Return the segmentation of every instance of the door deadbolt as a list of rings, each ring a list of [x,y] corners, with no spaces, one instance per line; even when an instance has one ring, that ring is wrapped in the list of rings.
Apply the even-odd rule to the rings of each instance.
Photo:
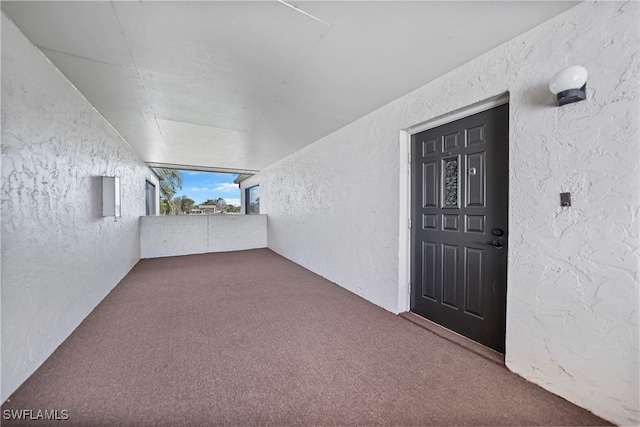
[[[502,236],[504,235],[504,231],[503,230],[499,228],[496,228],[492,230],[492,234],[495,236]]]

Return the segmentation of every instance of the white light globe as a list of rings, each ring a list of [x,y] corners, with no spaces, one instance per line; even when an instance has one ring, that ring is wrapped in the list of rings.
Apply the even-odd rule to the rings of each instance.
[[[571,89],[579,89],[586,83],[588,75],[587,70],[581,66],[571,66],[557,73],[551,80],[549,84],[549,88],[552,93],[557,95],[559,93]]]

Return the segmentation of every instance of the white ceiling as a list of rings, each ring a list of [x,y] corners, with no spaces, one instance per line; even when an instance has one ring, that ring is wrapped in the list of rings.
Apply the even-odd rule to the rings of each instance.
[[[341,2],[260,1],[130,2],[76,1],[15,2],[1,1],[2,9],[32,42],[55,64],[147,162],[252,172],[261,169],[541,23],[576,4],[562,1],[526,2],[345,1]]]

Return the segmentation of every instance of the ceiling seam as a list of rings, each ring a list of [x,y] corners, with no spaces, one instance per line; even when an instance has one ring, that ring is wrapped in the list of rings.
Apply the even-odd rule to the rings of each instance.
[[[164,146],[163,148],[166,147],[166,142],[161,128],[158,122],[158,119],[152,105],[151,100],[148,94],[147,89],[142,78],[138,65],[135,60],[133,53],[126,37],[121,23],[119,15],[115,7],[114,1],[112,0],[110,3],[114,12],[119,29],[124,41],[128,51],[133,64],[135,70],[138,77],[144,93],[147,102],[155,123],[158,130]]]
[[[293,109],[303,111],[314,114],[334,119],[339,120],[350,122],[354,121],[354,119],[347,118],[343,117],[340,117],[321,112],[306,108],[299,107],[288,103],[283,103],[282,105]]]
[[[167,122],[182,124],[207,128],[218,130],[226,131],[232,133],[237,133],[246,134],[247,132],[241,130],[225,127],[215,126],[198,123],[190,121],[180,120],[176,120],[168,118],[164,119],[158,119]]]
[[[320,20],[296,7],[283,1],[277,0],[278,2],[314,19],[326,25],[326,28],[323,29],[319,37],[307,51],[305,54],[300,55],[300,59],[293,64],[290,71],[282,78],[282,82],[274,92],[265,98],[261,108],[259,109],[258,118],[259,116],[258,122],[262,120],[269,107],[273,105],[285,89],[289,81],[300,69],[304,67],[312,56],[317,47],[325,38],[331,28],[330,24],[324,21]],[[255,130],[253,126],[247,133],[251,136]],[[294,108],[298,107],[288,106]]]
[[[280,3],[304,15],[313,19],[318,22],[322,23],[328,27],[330,26],[330,24],[297,7],[283,0],[276,0]]]
[[[48,51],[62,55],[66,55],[71,57],[93,62],[118,68],[126,68],[119,64],[115,64],[86,57],[50,48],[37,45],[40,50],[44,50]]]

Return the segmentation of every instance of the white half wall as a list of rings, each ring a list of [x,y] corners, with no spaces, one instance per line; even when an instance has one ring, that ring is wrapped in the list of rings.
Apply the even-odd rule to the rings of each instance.
[[[585,2],[280,161],[252,178],[261,185],[261,212],[268,214],[268,244],[272,250],[390,311],[397,313],[404,283],[397,283],[408,257],[399,257],[407,238],[399,239],[400,210],[406,215],[406,195],[400,192],[400,169],[408,148],[399,146],[400,131],[508,92],[510,97],[510,219],[506,353],[507,367],[529,380],[613,422],[626,425],[639,423],[638,282],[640,190],[639,95],[640,66],[639,2]],[[589,72],[587,101],[558,108],[548,88],[549,79],[558,71],[574,63],[585,66]],[[572,192],[573,206],[567,209],[559,207],[559,192]],[[402,78],[402,66],[410,66],[410,55],[391,78]]]
[[[2,132],[1,155],[2,192],[1,211],[2,276],[1,281],[1,398],[3,402],[34,372],[139,260],[139,216],[145,213],[145,180],[159,183],[133,150],[28,39],[2,14],[1,30]],[[119,176],[121,185],[122,219],[101,218],[101,179],[102,175]]]
[[[153,258],[215,252],[234,251],[261,248],[267,247],[267,220],[266,215],[172,215],[168,216],[144,216],[140,218],[140,242],[141,258]]]

